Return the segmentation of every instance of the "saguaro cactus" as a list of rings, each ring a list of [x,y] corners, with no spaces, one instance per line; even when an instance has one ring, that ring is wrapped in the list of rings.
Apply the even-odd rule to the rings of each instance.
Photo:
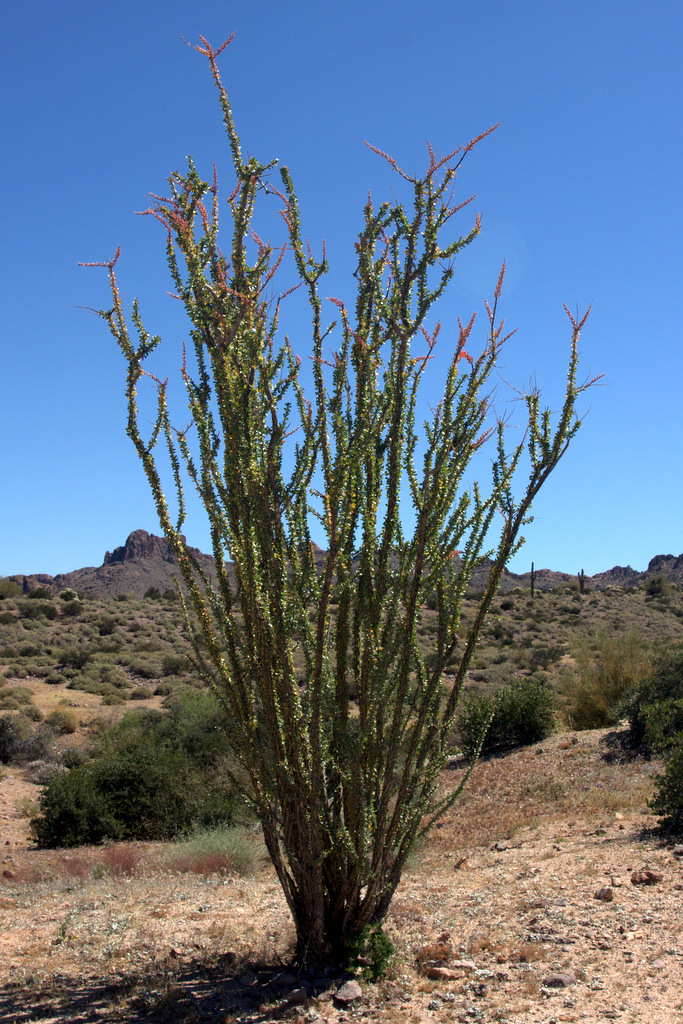
[[[526,436],[508,452],[505,427],[489,407],[490,379],[505,338],[497,310],[504,269],[495,288],[480,355],[468,354],[475,337],[475,317],[449,331],[443,390],[420,434],[417,427],[418,389],[436,354],[441,325],[427,319],[455,273],[455,259],[480,231],[478,218],[467,234],[444,235],[460,205],[452,197],[458,166],[478,140],[439,158],[430,146],[426,173],[411,177],[386,154],[411,202],[367,202],[356,243],[355,303],[331,299],[338,322],[325,325],[321,281],[328,269],[325,251],[317,259],[302,236],[299,204],[288,169],[280,168],[281,187],[272,184],[276,163],[244,157],[216,62],[220,53],[203,40],[197,48],[207,59],[218,91],[236,179],[227,201],[233,231],[225,252],[219,246],[217,183],[203,182],[190,159],[187,174],[171,174],[168,198],[155,197],[150,212],[165,227],[170,274],[191,322],[189,352],[182,369],[193,429],[172,427],[166,383],[145,370],[145,360],[161,341],[146,332],[136,301],[132,308],[133,338],[116,284],[115,259],[107,263],[114,305],[102,312],[127,362],[128,430],[152,489],[164,534],[178,559],[194,664],[223,703],[247,798],[260,819],[266,844],[294,918],[301,961],[341,957],[347,943],[383,921],[411,849],[459,795],[438,790],[456,706],[479,634],[506,563],[520,545],[532,502],[578,430],[574,403],[585,386],[576,384],[580,322],[572,318],[566,394],[557,420],[541,409],[537,390],[525,396],[528,419]],[[294,349],[280,329],[282,302],[272,290],[287,249],[311,308],[313,385],[307,395]],[[214,586],[183,541],[186,483],[195,488],[207,514],[217,574]],[[259,239],[253,223],[256,201],[272,197],[280,202],[287,242],[279,249]],[[490,554],[491,572],[474,619],[463,634],[460,607],[473,570]],[[422,601],[435,592],[438,617],[436,652],[426,661],[417,641],[416,623]],[[476,450],[492,444],[490,486],[463,488],[464,474]],[[136,393],[146,379],[157,389],[157,420],[145,438]],[[175,512],[166,498],[157,448],[165,447],[176,495]],[[527,488],[515,500],[511,483],[526,451],[530,460]],[[320,572],[310,543],[314,521],[327,547]],[[457,655],[455,674],[444,689],[443,668]],[[444,571],[459,552],[459,571]],[[411,528],[402,512],[411,505]]]

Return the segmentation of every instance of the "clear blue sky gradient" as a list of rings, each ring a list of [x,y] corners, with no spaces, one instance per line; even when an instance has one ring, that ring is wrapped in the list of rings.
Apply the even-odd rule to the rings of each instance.
[[[502,358],[501,376],[522,388],[534,373],[550,406],[557,407],[564,383],[569,333],[562,302],[579,311],[595,304],[582,338],[582,377],[604,373],[607,385],[588,393],[581,433],[537,502],[526,545],[511,567],[595,572],[623,563],[642,570],[653,555],[683,551],[681,417],[682,148],[683,6],[673,0],[577,0],[570,4],[524,0],[426,0],[421,4],[381,0],[238,4],[201,0],[50,4],[27,0],[4,11],[1,256],[3,401],[0,470],[0,574],[59,572],[97,563],[135,527],[160,532],[147,485],[125,432],[124,363],[104,323],[79,307],[108,306],[106,274],[76,264],[111,257],[120,243],[119,281],[126,302],[138,295],[147,326],[166,340],[156,366],[175,376],[186,322],[170,297],[162,228],[151,218],[134,217],[191,153],[205,176],[215,160],[227,186],[230,168],[216,100],[204,59],[182,43],[204,35],[216,43],[237,31],[221,65],[245,151],[288,164],[299,192],[304,229],[316,247],[325,237],[333,270],[326,292],[353,301],[352,254],[367,189],[382,200],[394,186],[388,167],[362,144],[365,138],[417,173],[425,166],[427,140],[444,153],[500,121],[500,128],[468,157],[459,175],[460,195],[478,194],[457,227],[464,234],[477,210],[482,211],[482,236],[459,259],[455,282],[439,306],[445,362],[458,314],[465,319],[491,295],[502,259],[510,266],[502,307],[508,326],[519,328]],[[310,350],[305,317],[293,302],[287,328],[302,357]],[[207,530],[196,506],[186,527],[189,541],[207,550]],[[437,395],[440,370],[435,361],[430,398]],[[497,400],[503,408],[507,391],[501,383]]]

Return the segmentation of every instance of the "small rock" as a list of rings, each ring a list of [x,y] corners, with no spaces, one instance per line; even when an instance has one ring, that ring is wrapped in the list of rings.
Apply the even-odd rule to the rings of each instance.
[[[461,959],[452,961],[451,966],[453,969],[467,972],[476,970],[476,965],[474,961],[470,959]]]
[[[432,966],[427,969],[426,974],[429,979],[434,980],[456,980],[462,977],[462,972],[450,968],[439,966]]]
[[[288,986],[296,985],[298,980],[297,977],[289,973],[284,973],[276,976],[273,980],[274,984],[285,987]]]
[[[663,881],[663,875],[648,869],[638,871],[634,871],[630,878],[633,885],[654,885]]]
[[[297,987],[288,993],[285,1000],[287,1006],[303,1005],[308,999],[308,993],[304,987]]]
[[[674,856],[679,857],[683,857],[683,844],[678,844],[674,846],[673,851]]]
[[[501,841],[494,844],[491,849],[495,851],[502,852],[507,851],[509,847],[507,843],[503,841]]]
[[[604,886],[597,890],[594,894],[595,898],[602,901],[609,902],[613,901],[613,891],[611,887]]]
[[[611,876],[611,884],[613,888],[618,888],[623,886],[623,880],[620,876],[614,875],[616,876]]]
[[[349,980],[342,985],[336,992],[334,998],[339,1002],[345,1005],[352,1003],[362,998],[362,989],[356,980]]]
[[[466,869],[469,865],[468,859],[463,856],[456,862],[454,866],[454,870],[462,870]]]
[[[253,971],[249,971],[242,975],[239,980],[242,985],[246,987],[250,987],[256,984],[258,980],[256,975]]]
[[[554,972],[546,976],[541,982],[542,986],[550,988],[567,988],[577,983],[577,978],[573,971],[568,971],[564,972]]]

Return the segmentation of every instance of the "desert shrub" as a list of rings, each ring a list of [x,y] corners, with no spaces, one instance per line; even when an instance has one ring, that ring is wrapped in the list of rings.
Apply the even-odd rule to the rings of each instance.
[[[173,872],[199,874],[235,874],[246,876],[254,874],[258,858],[259,848],[256,837],[241,827],[223,826],[221,827],[195,829],[192,833],[177,840],[168,852],[165,867]]]
[[[0,762],[7,764],[18,758],[23,745],[32,732],[30,722],[23,716],[5,714],[0,716]]]
[[[154,695],[161,696],[169,696],[173,691],[173,687],[167,682],[157,684],[154,690]]]
[[[173,653],[165,655],[162,661],[162,673],[164,677],[175,675],[180,675],[187,672],[191,669],[191,664],[186,656]]]
[[[125,698],[118,692],[104,694],[101,703],[105,706],[118,706],[126,703]]]
[[[360,971],[363,978],[373,983],[386,975],[390,962],[395,953],[395,948],[391,940],[379,925],[372,926],[368,925],[359,933],[352,936],[347,940],[344,960],[346,969],[356,972]]]
[[[12,598],[21,596],[22,590],[20,586],[10,579],[4,578],[0,578],[0,600],[4,600],[6,598]]]
[[[178,595],[175,589],[170,588],[165,590],[162,594],[162,599],[167,602],[172,603],[178,601]]]
[[[483,739],[482,754],[534,743],[543,739],[552,732],[555,724],[555,703],[551,691],[536,679],[520,679],[498,689],[491,697],[477,693],[469,694],[464,700],[457,723],[457,730],[461,747],[471,757],[479,748],[487,722],[491,722]]]
[[[59,598],[60,600],[66,602],[70,602],[74,601],[78,599],[78,593],[74,590],[70,588],[67,588],[61,592],[60,591]]]
[[[630,692],[620,706],[619,713],[629,721],[631,740],[638,746],[644,746],[650,750],[663,751],[674,743],[678,734],[683,731],[683,649],[666,654],[659,658],[649,673]]]
[[[532,669],[539,668],[546,670],[553,664],[559,661],[565,652],[565,648],[560,645],[540,645],[531,648],[529,656],[529,664]]]
[[[510,598],[505,598],[501,603],[501,609],[505,611],[511,610],[514,606],[514,601]]]
[[[63,603],[61,610],[63,615],[70,617],[78,617],[84,609],[80,600],[74,600]]]
[[[48,759],[52,756],[54,742],[51,730],[42,724],[34,730],[29,719],[22,713],[18,715],[10,714],[0,716],[0,762],[6,763],[15,762],[24,762]]]
[[[147,590],[144,595],[144,599],[157,601],[161,599],[161,593],[158,587],[154,586],[150,586]]]
[[[0,625],[7,625],[15,621],[17,617],[10,611],[4,611],[0,613]]]
[[[43,721],[44,715],[42,711],[35,705],[22,706],[21,710],[22,714],[29,720],[35,723]]]
[[[133,700],[141,700],[148,699],[152,695],[152,691],[148,688],[143,686],[133,688],[128,695],[128,699]]]
[[[22,619],[36,619],[45,618],[51,620],[56,618],[57,614],[57,608],[51,601],[33,600],[29,598],[20,603],[19,611]]]
[[[46,676],[44,680],[46,684],[53,685],[59,685],[66,682],[66,677],[58,672],[51,672]]]
[[[111,683],[105,682],[96,677],[85,674],[77,674],[69,682],[67,688],[71,690],[75,690],[100,696],[109,696],[117,693],[116,689]]]
[[[79,724],[78,716],[71,710],[67,708],[57,708],[50,713],[46,719],[47,724],[61,734],[71,734],[75,732]]]
[[[120,751],[69,771],[66,775],[56,777],[44,792],[40,802],[40,813],[32,822],[34,836],[40,846],[70,846],[109,840],[163,840],[191,827],[196,816],[201,795],[191,777],[188,760],[181,752],[140,746],[134,749]]]
[[[74,767],[65,775],[57,776],[46,788],[40,800],[39,814],[32,821],[33,835],[40,846],[69,846],[112,840],[166,840],[191,829],[195,823],[206,824],[231,821],[234,810],[234,799],[228,789],[212,787],[206,773],[199,772],[183,749],[163,747],[152,734],[148,733],[138,741],[113,750],[87,764]]]
[[[661,817],[661,827],[679,833],[683,832],[683,731],[676,734],[674,741],[664,761],[664,772],[655,778],[656,793],[648,805]],[[683,703],[680,710],[683,712]]]
[[[30,705],[33,701],[33,695],[31,690],[23,686],[5,686],[0,693],[0,708],[4,710],[17,710],[24,705]]]
[[[162,658],[151,653],[141,652],[133,652],[135,653],[121,655],[121,662],[124,663],[130,672],[145,679],[159,679],[162,675]]]
[[[97,626],[100,636],[108,636],[113,634],[117,625],[117,620],[112,616],[102,616],[98,621]]]
[[[34,600],[39,599],[48,600],[52,600],[52,593],[46,587],[40,586],[35,588],[29,593],[28,598]]]
[[[59,655],[60,663],[64,668],[72,668],[80,670],[87,664],[91,656],[90,652],[82,649],[74,648],[68,648],[61,651]]]
[[[41,655],[43,652],[42,646],[34,643],[24,643],[19,648],[19,656],[24,657],[33,657]]]
[[[616,724],[621,713],[620,709],[628,693],[649,673],[649,658],[646,646],[640,634],[635,629],[625,634],[610,635],[602,631],[592,642],[586,638],[580,638],[575,641],[573,651],[576,667],[574,673],[565,679],[562,689],[566,704],[565,713],[568,722],[573,729],[603,728]]]
[[[663,575],[656,575],[645,582],[644,587],[645,592],[650,598],[655,597],[661,597],[670,594],[673,589],[671,582]]]

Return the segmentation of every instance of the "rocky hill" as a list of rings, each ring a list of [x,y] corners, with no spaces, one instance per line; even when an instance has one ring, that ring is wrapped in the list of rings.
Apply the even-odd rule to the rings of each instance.
[[[57,593],[69,588],[94,597],[111,598],[126,593],[134,593],[141,597],[151,587],[157,587],[161,592],[174,588],[174,578],[178,574],[177,561],[166,540],[142,530],[136,530],[130,534],[124,545],[106,552],[101,567],[86,567],[53,577],[45,574],[17,575],[11,577],[26,593],[40,586]],[[210,577],[215,579],[215,565],[212,557],[203,553],[198,549],[190,547],[190,551]]]
[[[69,588],[97,597],[114,597],[124,593],[134,593],[141,597],[151,586],[163,591],[174,587],[174,578],[177,574],[177,561],[165,539],[141,530],[134,530],[123,545],[105,553],[102,565],[98,567],[87,567],[53,577],[45,574],[17,575],[10,577],[27,593],[41,586],[55,593]],[[609,586],[636,586],[655,576],[663,576],[676,584],[683,585],[683,554],[677,556],[669,555],[655,555],[644,572],[638,572],[629,566],[619,566],[585,579],[586,585],[593,589],[602,589]],[[548,569],[538,569],[535,573],[535,587],[540,590],[550,590],[564,583],[573,583],[577,576]],[[500,592],[507,593],[518,587],[530,588],[531,573],[517,574],[506,570],[501,581]],[[215,566],[213,558],[196,548],[188,548],[211,578],[215,578]],[[484,563],[474,575],[472,581],[472,590],[484,589],[490,563]],[[322,564],[325,552],[314,544],[317,563]]]

